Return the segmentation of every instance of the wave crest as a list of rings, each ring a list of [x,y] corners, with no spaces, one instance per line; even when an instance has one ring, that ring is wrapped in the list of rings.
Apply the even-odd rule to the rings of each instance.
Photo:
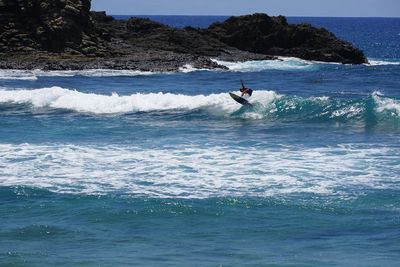
[[[314,62],[292,57],[281,57],[277,60],[259,60],[239,62],[231,62],[214,59],[212,60],[220,65],[227,67],[229,71],[238,72],[258,72],[266,70],[279,70],[286,71],[309,70],[314,70],[318,69],[318,65]]]
[[[91,93],[84,93],[59,87],[46,88],[31,90],[0,90],[0,103],[30,104],[39,108],[45,107],[67,109],[79,112],[86,112],[98,114],[105,114],[135,112],[163,111],[168,110],[192,110],[207,107],[217,107],[227,111],[233,111],[238,108],[238,104],[233,101],[227,93],[204,95],[196,95],[192,96],[179,94],[167,93],[148,93],[150,94],[137,93],[127,96],[121,96],[116,93],[109,95],[102,95]],[[259,101],[269,102],[273,101],[278,95],[272,91],[257,91]]]
[[[167,111],[185,111],[208,110],[207,116],[227,116],[240,117],[246,119],[260,119],[278,121],[345,122],[364,122],[370,124],[386,121],[400,123],[400,100],[383,96],[378,91],[365,98],[353,100],[332,99],[326,96],[318,97],[301,97],[279,94],[273,91],[255,91],[251,99],[253,108],[245,108],[231,99],[228,93],[223,93],[207,95],[188,95],[168,93],[137,93],[125,96],[121,96],[116,93],[109,95],[104,95],[92,93],[84,93],[59,87],[53,87],[31,90],[0,90],[0,104],[27,104],[36,108],[42,108],[65,109],[80,112],[98,114],[116,114],[138,112]]]
[[[34,70],[20,70],[7,69],[3,70],[0,70],[0,80],[31,80],[33,81],[38,80],[39,77],[73,77],[77,76],[90,77],[120,77],[125,76],[129,77],[138,76],[146,76],[160,74],[162,73],[160,72],[141,71],[135,70],[123,70],[101,69],[75,70],[55,71],[46,71],[38,69]],[[168,72],[164,72],[163,74],[168,74]]]

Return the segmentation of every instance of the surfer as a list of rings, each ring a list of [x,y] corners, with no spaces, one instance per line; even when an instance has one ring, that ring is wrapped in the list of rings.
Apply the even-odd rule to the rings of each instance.
[[[241,83],[242,87],[240,88],[241,96],[237,95],[233,93],[229,93],[229,94],[234,100],[242,105],[251,107],[252,105],[248,100],[248,98],[252,95],[253,91],[252,89],[248,88],[245,87],[243,82],[241,79]]]
[[[250,97],[252,95],[253,91],[252,89],[248,88],[245,87],[242,79],[241,82],[242,88],[240,90],[241,94],[242,92],[241,97],[243,97],[246,95],[248,96],[244,98],[246,98]]]

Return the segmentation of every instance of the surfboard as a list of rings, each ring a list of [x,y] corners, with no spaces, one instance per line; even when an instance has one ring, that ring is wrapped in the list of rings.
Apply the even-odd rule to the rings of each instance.
[[[242,105],[247,106],[252,106],[252,104],[250,103],[245,99],[235,94],[231,93],[229,93],[229,94],[234,100]]]

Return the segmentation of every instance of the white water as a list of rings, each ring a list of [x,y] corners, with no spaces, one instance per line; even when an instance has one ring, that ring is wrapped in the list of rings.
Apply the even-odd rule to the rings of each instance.
[[[377,112],[383,112],[387,111],[391,112],[391,115],[400,117],[400,101],[398,100],[383,97],[379,92],[374,92],[373,95],[372,94],[374,100],[377,105],[377,109],[376,107]]]
[[[108,95],[89,93],[83,93],[78,91],[56,87],[28,90],[24,89],[18,90],[10,90],[0,89],[0,103],[25,104],[31,105],[35,108],[51,108],[72,110],[78,112],[98,114],[114,114],[134,112],[143,112],[177,110],[193,110],[205,108],[219,109],[226,114],[230,114],[239,109],[241,105],[232,100],[228,93],[224,93],[205,95],[188,95],[168,93],[137,93],[125,96],[121,96],[115,93]],[[247,112],[241,115],[243,118],[254,119],[262,119],[269,114],[277,112],[275,101],[284,96],[273,91],[260,91],[254,91],[250,101],[257,104],[256,108],[251,112]],[[393,116],[400,117],[400,101],[395,99],[385,97],[378,92],[374,92],[372,96],[376,104],[375,111],[379,113],[388,112]],[[345,116],[349,118],[357,116],[363,112],[366,107],[361,103],[342,107],[341,109],[332,112],[331,118]],[[296,109],[304,100],[310,100],[319,103],[324,106],[329,107],[332,100],[328,97],[295,98],[287,99],[286,109]]]
[[[72,77],[76,76],[93,77],[103,77],[126,76],[130,77],[133,76],[145,76],[159,74],[162,72],[137,71],[133,70],[123,70],[101,69],[78,70],[56,71],[45,71],[37,69],[38,70],[0,70],[0,80],[36,80],[40,77]],[[167,72],[162,74],[168,74]]]
[[[368,65],[371,66],[377,66],[394,65],[400,65],[400,62],[396,61],[387,61],[383,60],[369,59],[369,64],[365,64],[368,66]]]
[[[38,70],[0,70],[0,80],[36,80],[40,77],[72,77],[76,76],[93,77],[104,77],[125,76],[129,77],[154,75],[161,74],[171,74],[174,72],[152,72],[146,71],[124,70],[101,69],[79,70],[55,71],[45,71],[37,69]],[[216,60],[212,60],[221,65],[227,66],[231,72],[247,72],[269,70],[315,70],[318,66],[317,62],[308,61],[296,58],[282,57],[278,60],[247,61],[245,62],[231,62]],[[197,71],[207,71],[207,69],[199,69],[195,68],[189,64],[179,67],[179,72],[187,73]]]
[[[79,112],[86,112],[98,114],[127,113],[125,112],[176,110],[180,109],[187,110],[192,110],[207,107],[217,107],[223,110],[230,111],[237,110],[240,105],[232,100],[228,93],[224,93],[207,95],[198,95],[192,96],[179,94],[165,93],[153,93],[147,94],[137,93],[127,96],[120,96],[114,92],[112,95],[104,95],[84,93],[59,87],[46,88],[31,90],[0,90],[0,103],[30,104],[38,108],[46,107],[63,109],[67,109]],[[256,91],[252,97],[252,101],[256,101],[265,104],[270,103],[280,96],[272,91]]]
[[[76,76],[93,77],[104,77],[125,76],[129,77],[154,75],[161,74],[171,74],[174,72],[152,72],[146,71],[124,70],[100,69],[89,69],[91,70],[57,71],[29,70],[0,70],[0,80],[36,80],[40,77],[72,77]],[[341,65],[338,63],[330,63],[304,60],[293,57],[278,57],[278,60],[263,60],[257,61],[231,62],[214,59],[211,59],[215,62],[226,67],[233,72],[258,72],[268,70],[297,71],[311,71],[318,70],[319,66],[328,64]],[[374,59],[369,59],[369,64],[364,64],[364,66],[400,65],[400,62],[396,61],[390,61]],[[188,73],[198,71],[211,71],[206,69],[199,69],[195,68],[189,64],[180,67],[178,72]]]
[[[270,196],[295,193],[311,193],[329,195],[351,196],[352,188],[359,192],[370,189],[394,188],[399,186],[397,175],[400,171],[400,150],[388,147],[339,145],[334,147],[307,148],[296,145],[277,148],[231,147],[212,147],[182,146],[165,149],[148,149],[139,147],[102,145],[98,146],[53,144],[43,145],[23,144],[19,145],[7,144],[0,144],[0,186],[29,186],[47,189],[55,192],[89,194],[119,193],[155,197],[203,198],[221,196]]]
[[[280,57],[279,60],[265,60],[238,62],[231,62],[214,59],[212,60],[216,63],[227,67],[229,71],[238,72],[257,72],[267,70],[280,70],[284,71],[297,70],[314,70],[318,68],[318,64],[314,62],[292,57]]]

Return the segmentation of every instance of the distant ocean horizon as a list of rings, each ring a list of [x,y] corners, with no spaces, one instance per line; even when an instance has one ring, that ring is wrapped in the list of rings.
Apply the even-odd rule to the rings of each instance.
[[[132,17],[147,18],[172,26],[180,28],[187,26],[197,27],[204,28],[210,25],[215,22],[221,22],[233,16],[242,16],[248,14],[238,15],[193,15],[195,16],[187,15],[142,15],[144,14],[136,15],[125,15],[111,14],[112,17],[119,19],[126,20]],[[289,23],[298,23],[303,20],[305,21],[319,19],[327,19],[344,20],[351,19],[349,20],[367,19],[371,19],[396,20],[400,19],[400,17],[333,17],[303,16],[289,16],[281,15],[286,17]]]
[[[317,62],[285,57],[275,60],[229,62],[213,59],[228,70],[208,70],[186,65],[175,72],[148,72],[98,69],[78,71],[0,70],[0,266],[324,266],[367,266],[393,267],[399,264],[400,232],[400,18],[336,18],[288,17],[289,23],[305,22],[325,28],[363,50],[371,64],[351,65]],[[204,27],[226,16],[144,16],[175,27]],[[251,99],[252,107],[244,107],[230,99],[229,92],[239,93],[240,80],[254,90]]]

